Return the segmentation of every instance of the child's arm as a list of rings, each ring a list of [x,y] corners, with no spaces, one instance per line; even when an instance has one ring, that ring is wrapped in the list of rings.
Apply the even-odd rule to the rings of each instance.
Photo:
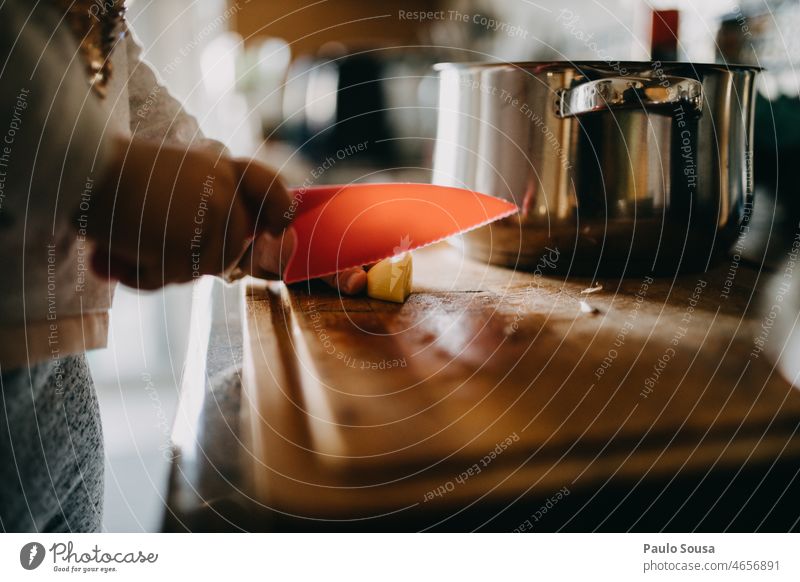
[[[126,38],[129,75],[130,126],[133,138],[142,138],[169,145],[191,146],[222,159],[227,152],[220,142],[206,138],[201,131],[195,118],[186,112],[181,104],[159,80],[150,65],[141,59],[142,48],[130,30]],[[265,232],[256,238],[252,253],[240,266],[246,271],[257,275],[262,270],[272,273],[279,273],[282,253],[285,261],[290,253],[290,241],[286,241]],[[255,199],[259,198],[258,190],[265,182],[271,188],[276,176],[255,161],[234,161],[239,174],[245,180],[243,192],[252,192]],[[366,286],[366,273],[362,268],[348,270],[323,280],[345,293],[360,293]],[[105,257],[101,254],[99,258],[102,264]],[[266,190],[261,190],[262,197]]]

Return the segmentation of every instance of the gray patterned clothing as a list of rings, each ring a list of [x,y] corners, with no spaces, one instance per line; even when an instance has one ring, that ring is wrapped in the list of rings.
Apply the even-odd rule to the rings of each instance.
[[[96,395],[85,356],[77,355],[38,364],[30,368],[19,368],[0,374],[0,516],[0,528],[6,532],[92,532],[101,530],[104,464],[102,431]]]

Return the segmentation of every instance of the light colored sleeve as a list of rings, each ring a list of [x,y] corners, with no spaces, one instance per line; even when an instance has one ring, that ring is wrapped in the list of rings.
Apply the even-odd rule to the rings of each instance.
[[[228,151],[222,143],[204,136],[195,117],[185,110],[179,100],[174,97],[159,79],[151,66],[141,58],[142,49],[133,32],[129,28],[125,41],[127,45],[127,56],[129,72],[128,88],[130,108],[130,129],[133,136],[145,139],[174,144],[189,145],[212,151],[218,155],[227,155]]]
[[[56,238],[70,223],[79,206],[87,181],[98,178],[109,161],[109,138],[106,134],[107,116],[89,84],[77,46],[66,27],[55,18],[53,12],[37,2],[33,8],[28,2],[8,0],[0,6],[0,239],[3,245],[2,255],[9,261],[19,261],[22,247]]]

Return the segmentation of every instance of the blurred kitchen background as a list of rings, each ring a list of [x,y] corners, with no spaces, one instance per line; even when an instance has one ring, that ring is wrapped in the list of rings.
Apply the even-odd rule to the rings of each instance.
[[[226,143],[235,155],[254,156],[279,169],[287,183],[295,185],[378,180],[428,181],[436,117],[437,82],[431,67],[438,61],[512,60],[649,60],[652,50],[659,59],[760,64],[769,70],[761,79],[756,135],[757,227],[747,246],[752,260],[762,256],[769,245],[780,245],[787,225],[796,226],[799,214],[794,160],[800,144],[800,110],[794,66],[800,55],[800,2],[792,1],[749,1],[537,0],[386,0],[379,2],[348,0],[202,0],[130,0],[127,19],[145,49],[143,54],[173,94],[196,116],[206,134]],[[192,287],[187,285],[149,294],[120,289],[114,303],[109,347],[90,356],[100,397],[107,445],[107,492],[105,526],[108,531],[157,531],[162,517],[169,453],[169,439],[187,345]]]

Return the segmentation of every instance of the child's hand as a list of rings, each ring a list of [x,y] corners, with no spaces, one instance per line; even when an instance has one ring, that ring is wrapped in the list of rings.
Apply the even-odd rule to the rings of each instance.
[[[92,264],[96,272],[117,279],[127,285],[143,289],[155,289],[167,284],[189,281],[204,274],[222,274],[235,266],[254,237],[261,232],[281,233],[287,224],[284,214],[290,205],[289,195],[274,173],[259,164],[217,157],[200,150],[169,147],[139,140],[119,142],[113,162],[92,197],[85,221],[88,235],[97,244]]]
[[[259,235],[254,242],[252,254],[243,261],[242,268],[256,277],[262,271],[272,274],[281,274],[290,258],[294,243],[292,230],[286,230],[283,234],[276,236],[266,233]],[[365,268],[357,267],[342,271],[335,275],[321,278],[322,280],[343,293],[351,295],[360,293],[366,288],[367,278]]]
[[[242,193],[253,202],[253,212],[260,216],[264,213],[279,213],[276,221],[265,223],[262,233],[257,235],[251,251],[241,262],[239,266],[244,272],[257,276],[264,274],[281,275],[290,257],[294,243],[291,232],[284,229],[289,225],[283,214],[290,209],[291,201],[289,194],[282,187],[282,196],[277,203],[274,197],[272,205],[260,211],[258,206],[265,190],[273,191],[271,185],[275,180],[275,175],[256,162],[243,160],[236,162],[242,176]],[[367,280],[364,268],[353,268],[321,279],[344,294],[358,294],[366,288]]]
[[[281,247],[288,259],[292,241],[280,245],[288,222],[285,217],[292,200],[275,173],[255,161],[220,158],[196,149],[174,148],[139,140],[119,141],[113,162],[91,198],[89,210],[81,213],[80,222],[86,225],[87,234],[96,244],[92,265],[96,273],[117,279],[128,286],[144,289],[155,289],[170,283],[186,282],[205,274],[225,274],[236,267],[254,238],[253,253],[241,266],[253,271],[281,272]],[[366,287],[366,272],[362,269],[351,269],[324,280],[346,293],[358,293]]]

